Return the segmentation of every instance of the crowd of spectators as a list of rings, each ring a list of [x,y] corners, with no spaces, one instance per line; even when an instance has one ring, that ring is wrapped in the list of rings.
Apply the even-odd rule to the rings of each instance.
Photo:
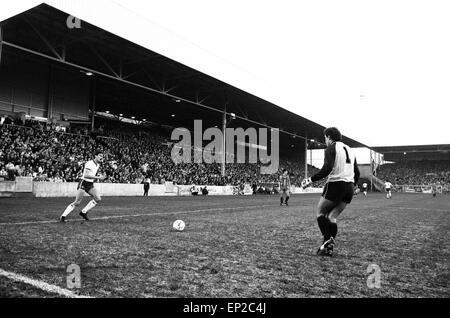
[[[279,172],[274,174],[260,174],[261,165],[245,163],[226,163],[226,177],[221,176],[221,165],[217,163],[183,163],[175,164],[171,157],[173,142],[161,131],[154,131],[137,126],[113,123],[110,127],[101,125],[97,131],[90,133],[86,126],[63,131],[55,124],[34,121],[6,120],[0,127],[0,180],[13,180],[17,176],[33,177],[34,181],[74,182],[79,181],[85,161],[92,160],[95,149],[99,149],[105,151],[105,161],[100,170],[107,177],[103,182],[116,183],[142,183],[144,178],[149,178],[152,183],[162,184],[166,181],[171,181],[175,184],[192,185],[233,185],[243,188],[243,184],[248,184],[257,191],[272,192],[278,183],[279,174],[285,168],[289,171],[292,184],[299,186],[304,176],[304,163],[292,160],[280,159]],[[428,160],[430,161],[408,161],[380,166],[377,172],[377,178],[399,185],[423,185],[440,184],[444,186],[450,185],[450,161]],[[308,164],[308,177],[319,170]],[[322,180],[317,186],[322,186],[326,180]]]
[[[101,167],[100,173],[106,174],[106,179],[102,182],[117,183],[141,183],[145,177],[150,178],[151,182],[160,184],[169,181],[179,184],[188,185],[192,184],[207,185],[233,185],[237,186],[245,184],[257,185],[263,182],[277,184],[279,176],[283,168],[287,168],[291,175],[291,183],[299,186],[304,176],[304,164],[281,160],[278,173],[267,175],[260,173],[261,164],[235,163],[226,163],[226,177],[221,176],[221,165],[217,163],[210,164],[202,163],[183,163],[175,164],[171,157],[173,143],[161,133],[127,125],[106,127],[102,126],[95,133],[89,133],[87,129],[70,129],[70,133],[61,131],[56,125],[28,120],[24,122],[19,121],[3,123],[0,127],[1,140],[0,147],[0,179],[12,180],[17,176],[33,177],[34,181],[75,182],[79,180],[85,162],[92,159],[94,150],[99,149],[105,151],[105,162]],[[312,175],[317,169],[308,165],[308,175]]]
[[[439,184],[443,186],[447,186],[450,185],[450,161],[436,160],[424,160],[420,161],[406,161],[381,165],[377,172],[377,177],[383,180],[391,182],[392,184],[401,185],[434,185]]]

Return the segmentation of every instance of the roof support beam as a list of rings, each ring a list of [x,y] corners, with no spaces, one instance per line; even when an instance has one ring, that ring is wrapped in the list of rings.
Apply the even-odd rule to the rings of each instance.
[[[208,96],[200,100],[199,99],[199,93],[197,90],[196,95],[196,101],[198,104],[202,104],[205,100],[209,98],[211,96]]]
[[[148,71],[144,69],[143,71],[147,78],[157,87],[160,92],[163,92],[163,90],[159,85],[153,78],[149,73]]]
[[[116,78],[121,79],[121,76],[119,76],[107,61],[91,46],[89,44],[88,46],[90,49],[96,56],[113,74]]]
[[[57,51],[51,44],[39,31],[25,16],[24,18],[25,22],[31,27],[38,36],[46,45],[50,50],[59,60],[63,60],[62,56],[57,52]]]
[[[165,82],[164,84],[163,93],[168,93],[174,89],[178,87],[179,86],[173,86],[169,88],[166,89],[165,86]]]
[[[243,117],[248,118],[248,113],[243,110],[239,105],[239,103],[238,105],[236,102],[235,107],[237,107],[240,112],[243,116]]]

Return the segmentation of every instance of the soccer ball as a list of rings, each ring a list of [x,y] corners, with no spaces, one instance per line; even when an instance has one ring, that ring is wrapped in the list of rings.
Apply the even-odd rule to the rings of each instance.
[[[185,225],[184,221],[180,220],[176,220],[173,224],[173,228],[177,231],[183,231],[185,227]]]

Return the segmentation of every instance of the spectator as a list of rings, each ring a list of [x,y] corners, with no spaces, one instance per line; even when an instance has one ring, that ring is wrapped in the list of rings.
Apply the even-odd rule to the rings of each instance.
[[[0,176],[10,179],[18,176],[32,176],[35,181],[78,182],[85,161],[92,157],[94,149],[106,149],[105,164],[101,166],[106,178],[104,182],[142,184],[143,174],[159,183],[170,181],[179,185],[199,184],[206,185],[231,185],[237,187],[236,193],[242,193],[245,184],[250,184],[254,192],[275,193],[279,175],[284,168],[290,171],[291,184],[299,186],[304,177],[304,163],[280,159],[280,172],[270,175],[262,175],[260,172],[261,164],[226,163],[226,176],[221,176],[221,164],[174,163],[171,158],[172,143],[163,131],[146,129],[142,127],[107,121],[99,123],[102,128],[97,135],[89,136],[85,127],[81,129],[72,127],[71,131],[78,134],[70,134],[53,129],[50,124],[27,120],[22,126],[6,125],[0,126]],[[450,184],[450,171],[449,162],[430,161],[431,162],[401,163],[381,166],[377,175],[382,179],[392,180],[392,183],[425,185],[440,182],[444,186]],[[319,169],[308,165],[308,176],[316,173]],[[8,170],[4,164],[9,163],[9,168],[14,167]],[[320,182],[313,186],[322,186]]]
[[[3,124],[8,125],[12,124],[13,122],[10,117],[7,116],[4,121]]]
[[[447,185],[450,184],[450,161],[434,160],[425,160],[421,161],[409,161],[390,164],[381,165],[376,176],[382,180],[392,180],[392,183],[399,185],[431,185],[440,182]]]
[[[151,182],[149,178],[147,177],[145,177],[143,181],[144,187],[144,196],[148,196],[149,186],[150,188],[150,182]]]
[[[16,168],[13,163],[9,162],[6,166],[5,168],[6,168],[7,175],[6,180],[11,181],[15,181],[16,175]]]
[[[4,167],[0,164],[0,181],[2,181],[6,180],[6,179],[8,175],[8,174]]]

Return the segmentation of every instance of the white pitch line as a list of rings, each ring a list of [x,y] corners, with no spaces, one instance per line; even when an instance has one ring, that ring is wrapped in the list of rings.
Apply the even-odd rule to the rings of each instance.
[[[413,210],[423,210],[427,208],[418,208],[410,207],[392,206],[364,206],[364,208],[369,208],[386,209],[384,208],[392,209],[396,209]],[[443,212],[450,212],[450,210],[442,209],[432,209],[432,211]]]
[[[255,205],[253,206],[245,206],[224,208],[202,209],[198,210],[178,211],[171,212],[151,213],[139,214],[125,215],[107,216],[103,217],[91,218],[91,220],[104,220],[120,218],[140,217],[144,216],[165,215],[170,215],[185,214],[205,212],[219,211],[228,210],[236,210],[250,208],[248,209],[256,208],[260,208],[273,206],[275,205]],[[0,226],[5,225],[26,225],[39,224],[56,223],[60,222],[57,220],[49,220],[45,221],[32,221],[28,222],[6,223],[0,223]]]
[[[0,268],[0,276],[3,276],[15,281],[24,283],[30,285],[47,292],[57,294],[69,298],[93,298],[93,297],[75,294],[75,293],[69,290],[37,280],[29,278],[25,276],[11,272],[5,271]]]

